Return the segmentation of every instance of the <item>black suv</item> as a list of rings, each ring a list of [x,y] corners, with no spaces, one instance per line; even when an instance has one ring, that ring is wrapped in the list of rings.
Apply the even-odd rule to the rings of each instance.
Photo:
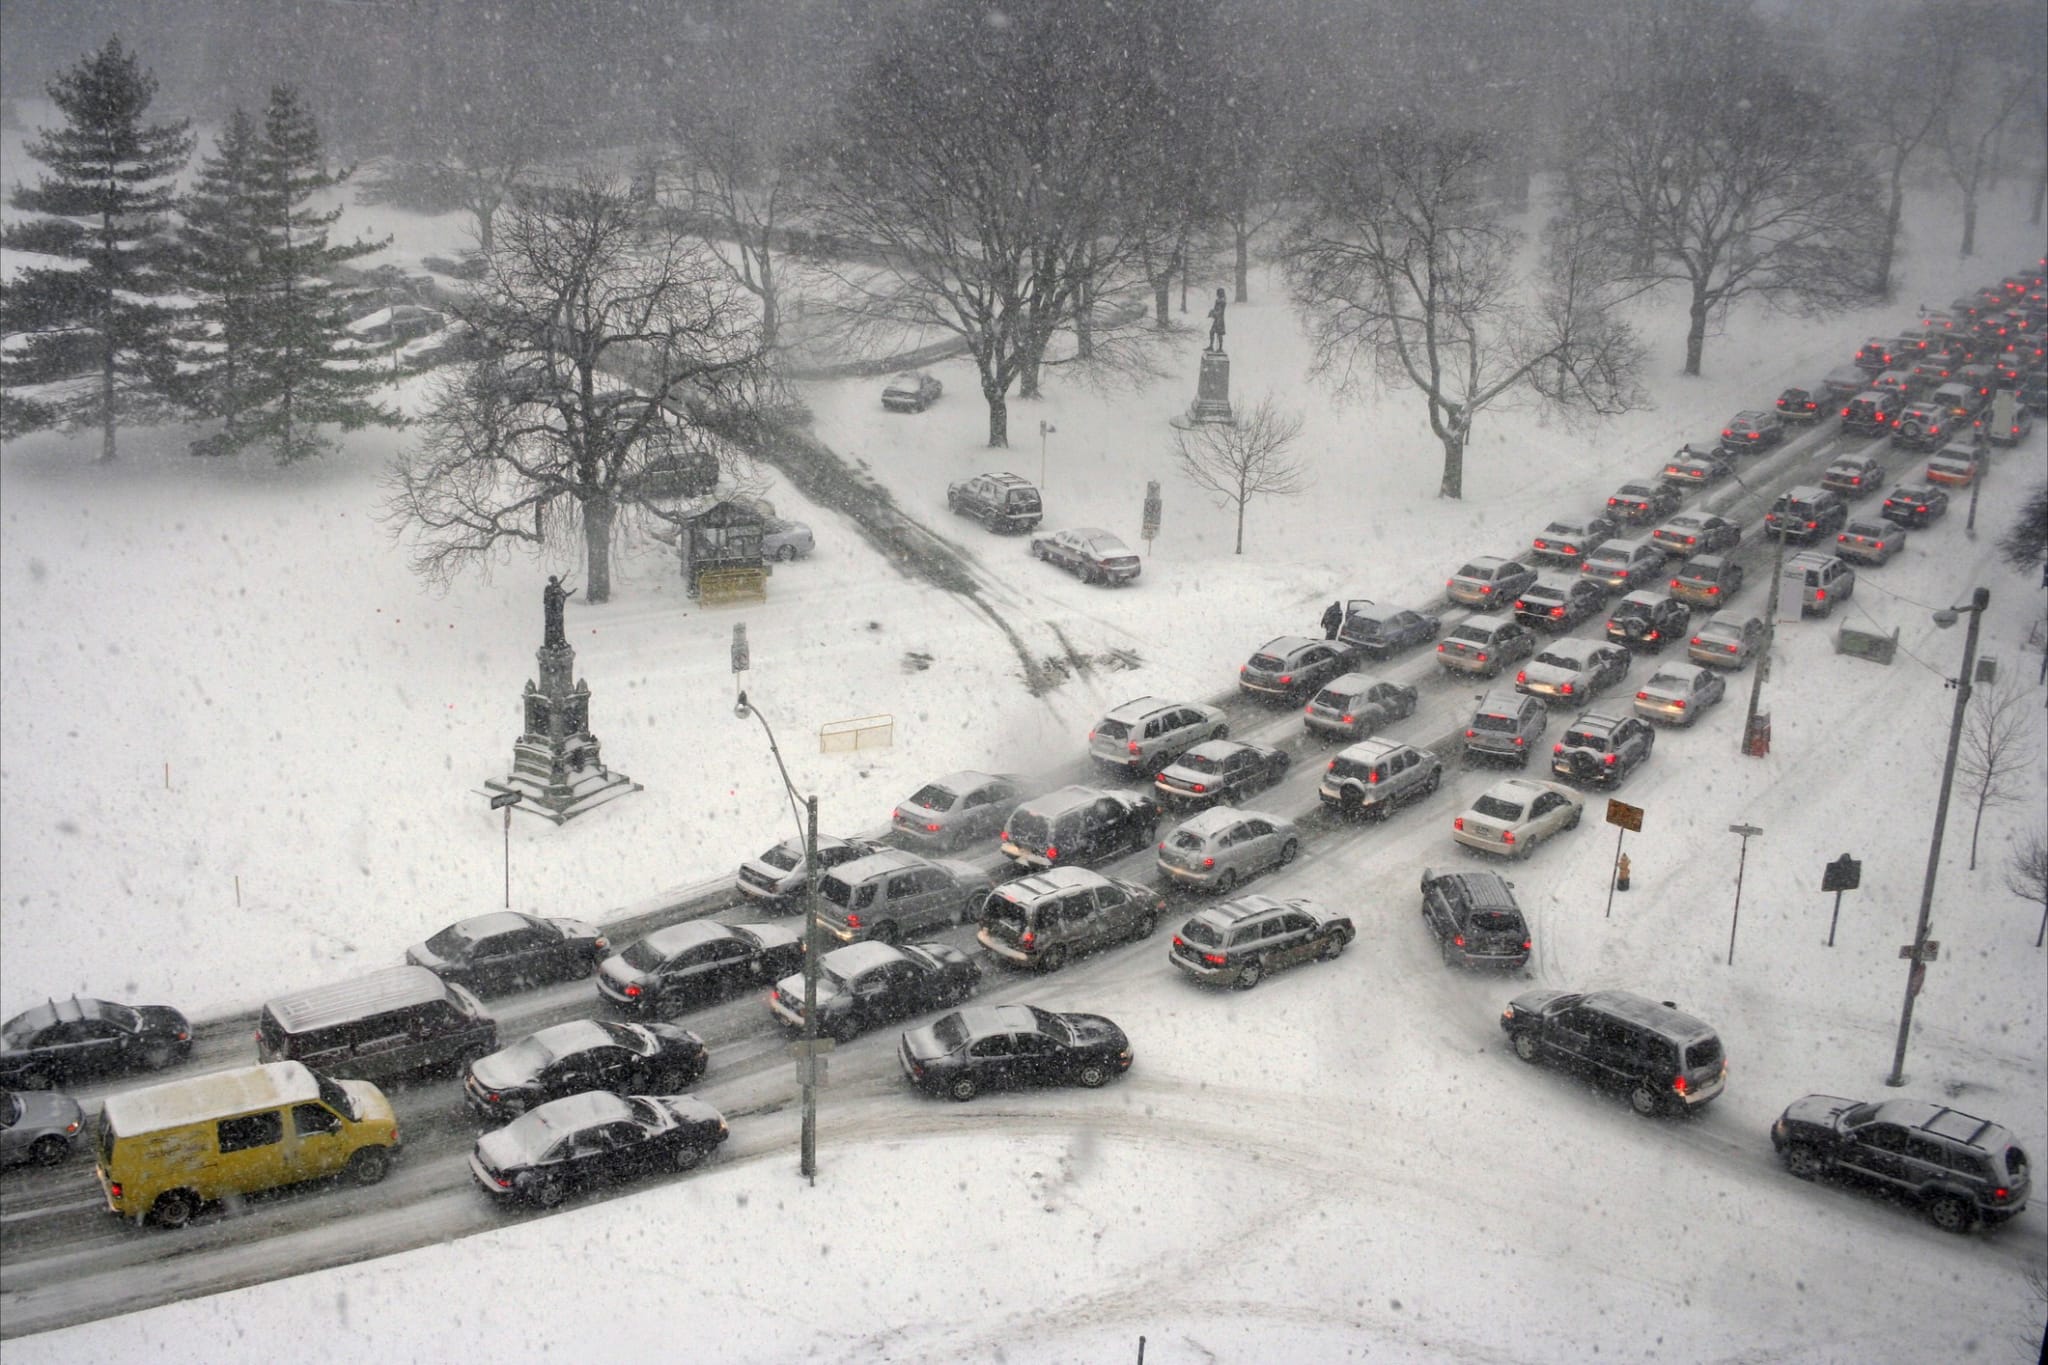
[[[1438,939],[1445,964],[1498,966],[1517,970],[1527,964],[1532,946],[1528,926],[1512,894],[1512,884],[1492,872],[1438,873],[1426,868],[1421,879],[1422,916]]]
[[[1606,637],[1612,642],[1650,653],[1658,652],[1675,639],[1682,641],[1690,624],[1691,610],[1688,604],[1664,592],[1638,591],[1629,593],[1617,603],[1606,623]]]
[[[1626,1091],[1632,1108],[1642,1116],[1689,1111],[1717,1097],[1725,1086],[1726,1063],[1721,1041],[1711,1027],[1679,1010],[1672,1002],[1656,1002],[1621,990],[1581,994],[1544,990],[1518,996],[1504,1009],[1500,1024],[1517,1056],[1529,1062],[1549,1060]]]
[[[1829,539],[1839,532],[1847,517],[1847,504],[1840,495],[1821,487],[1802,485],[1786,490],[1765,515],[1763,528],[1766,535],[1802,543]]]
[[[1616,784],[1650,757],[1657,736],[1647,722],[1636,716],[1617,717],[1588,712],[1574,719],[1553,749],[1553,773],[1585,783]]]
[[[974,517],[990,530],[1027,531],[1038,526],[1042,518],[1042,497],[1036,486],[1015,473],[984,473],[948,486],[947,497],[949,509],[958,514]]]
[[[1966,1231],[1980,1221],[1986,1225],[2004,1222],[2024,1209],[2030,1182],[2028,1157],[2005,1128],[1934,1103],[1902,1099],[1861,1103],[1841,1097],[1813,1094],[1791,1103],[1771,1129],[1772,1142],[1790,1171],[1804,1180],[1831,1173],[1865,1181],[1920,1203],[1937,1225],[1948,1231]]]

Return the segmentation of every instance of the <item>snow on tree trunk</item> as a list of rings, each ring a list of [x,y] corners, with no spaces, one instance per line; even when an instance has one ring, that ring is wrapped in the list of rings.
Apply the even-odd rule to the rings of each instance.
[[[1235,258],[1235,281],[1234,302],[1241,304],[1248,302],[1248,247],[1249,235],[1241,224],[1234,229]]]
[[[1699,376],[1702,372],[1703,349],[1709,315],[1711,310],[1709,301],[1702,286],[1695,284],[1692,304],[1689,311],[1689,325],[1686,340],[1686,355],[1683,373],[1688,376]]]
[[[990,448],[1007,448],[1007,397],[1001,392],[989,392],[985,389],[989,411],[989,435],[988,444]]]
[[[596,604],[608,603],[610,592],[610,576],[609,553],[615,509],[610,498],[599,495],[586,498],[583,503],[587,572],[587,584],[584,595],[586,602]]]
[[[1460,435],[1448,432],[1441,437],[1444,453],[1444,461],[1439,492],[1439,497],[1457,500],[1462,498],[1463,457],[1466,440]]]

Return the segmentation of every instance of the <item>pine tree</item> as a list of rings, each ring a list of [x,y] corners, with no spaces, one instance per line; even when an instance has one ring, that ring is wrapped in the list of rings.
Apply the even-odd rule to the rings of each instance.
[[[17,186],[11,201],[16,210],[39,216],[9,227],[0,239],[9,250],[54,257],[64,265],[28,265],[11,282],[0,305],[0,331],[24,340],[0,357],[0,378],[9,387],[58,385],[35,395],[10,394],[5,409],[9,424],[54,420],[74,427],[98,425],[103,431],[102,460],[114,459],[119,422],[155,418],[168,412],[178,379],[170,336],[175,314],[163,301],[171,290],[161,219],[174,202],[174,182],[193,149],[187,123],[145,123],[158,83],[114,37],[103,48],[62,74],[46,88],[67,121],[62,129],[41,129],[26,153],[48,169],[33,186]],[[95,372],[99,382],[72,388],[61,383]]]
[[[194,455],[231,454],[249,443],[243,420],[251,385],[251,351],[255,340],[257,307],[263,295],[260,245],[252,195],[259,135],[252,119],[238,107],[215,143],[215,155],[202,161],[196,182],[183,204],[177,255],[178,271],[195,304],[178,336],[184,353],[187,402],[196,416],[220,419],[222,430],[192,444]]]
[[[254,154],[251,197],[263,294],[252,313],[247,402],[241,409],[241,433],[249,444],[268,444],[281,465],[324,452],[331,444],[317,434],[323,424],[355,431],[371,423],[396,427],[402,420],[395,411],[365,396],[387,380],[380,358],[388,357],[396,343],[375,347],[355,344],[346,329],[349,292],[338,287],[328,275],[335,266],[383,248],[389,241],[330,244],[327,233],[342,211],[310,208],[313,197],[343,184],[351,172],[331,173],[326,167],[317,125],[293,88],[274,86]]]

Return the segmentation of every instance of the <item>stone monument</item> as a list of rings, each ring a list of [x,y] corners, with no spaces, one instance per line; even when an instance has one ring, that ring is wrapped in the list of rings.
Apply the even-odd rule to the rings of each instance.
[[[598,741],[589,729],[589,691],[586,681],[574,678],[574,650],[566,641],[563,606],[574,591],[552,575],[543,591],[544,641],[537,653],[539,682],[528,680],[523,697],[524,732],[515,743],[513,770],[507,779],[484,784],[493,793],[517,792],[522,798],[517,807],[560,824],[617,797],[641,790],[640,785],[604,766]]]
[[[1185,424],[1216,423],[1230,424],[1234,418],[1229,399],[1229,359],[1224,349],[1226,298],[1225,290],[1219,288],[1209,313],[1210,333],[1201,358],[1197,395],[1184,418]]]

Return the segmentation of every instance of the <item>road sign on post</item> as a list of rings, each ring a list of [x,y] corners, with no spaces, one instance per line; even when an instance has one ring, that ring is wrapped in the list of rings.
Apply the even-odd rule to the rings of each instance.
[[[503,810],[504,842],[504,908],[509,910],[509,831],[511,820],[512,808],[522,800],[523,792],[515,790],[493,795],[490,799],[490,808]]]
[[[1143,505],[1141,537],[1146,542],[1148,554],[1150,544],[1159,531],[1162,512],[1162,503],[1159,481],[1149,480]]]
[[[1827,946],[1834,946],[1841,905],[1841,894],[1847,890],[1857,889],[1860,885],[1860,862],[1846,853],[1824,866],[1822,892],[1834,891],[1835,899]]]
[[[1620,875],[1622,841],[1626,832],[1641,831],[1644,811],[1640,808],[1617,800],[1610,799],[1607,806],[1606,821],[1617,826],[1616,858],[1610,873],[1610,880],[1605,913],[1603,917],[1610,917],[1614,895]]]

